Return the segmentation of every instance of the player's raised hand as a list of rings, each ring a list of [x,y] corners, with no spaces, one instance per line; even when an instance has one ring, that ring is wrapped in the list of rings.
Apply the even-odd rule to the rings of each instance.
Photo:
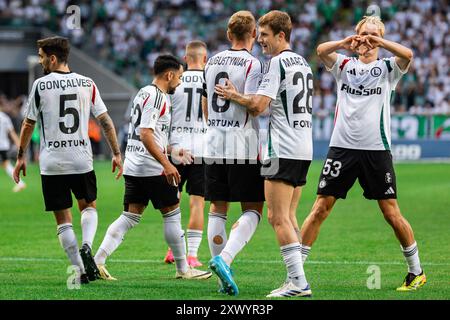
[[[352,36],[347,37],[341,41],[341,45],[340,43],[341,48],[347,50],[355,52],[355,50],[359,47],[360,43],[360,36],[356,35],[352,35]]]
[[[232,82],[227,79],[225,82],[225,85],[221,85],[217,84],[215,87],[215,93],[217,93],[221,99],[230,100],[237,91],[235,87]]]
[[[167,164],[164,168],[164,173],[166,177],[168,183],[173,186],[178,186],[178,185],[181,181],[181,177],[178,171],[175,166],[174,167],[171,163],[167,163]]]
[[[123,170],[121,155],[120,153],[118,154],[113,156],[112,161],[112,170],[113,174],[116,170],[117,167],[118,171],[118,172],[115,178],[118,179],[122,176]]]
[[[26,176],[26,162],[24,158],[18,158],[16,162],[13,173],[13,178],[16,183],[19,183],[20,179],[20,174],[21,170],[23,172],[23,176]]]

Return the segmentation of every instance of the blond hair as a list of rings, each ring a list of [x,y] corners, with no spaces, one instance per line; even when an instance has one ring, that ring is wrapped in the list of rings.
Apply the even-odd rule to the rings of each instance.
[[[236,40],[244,40],[251,37],[252,33],[256,27],[256,21],[252,13],[249,11],[242,10],[235,13],[230,17],[228,24],[228,29],[229,33],[233,35]]]
[[[258,22],[259,26],[269,26],[269,27],[275,35],[279,34],[281,31],[284,32],[286,41],[289,42],[292,29],[292,24],[290,16],[285,12],[277,10],[273,10],[259,18]]]
[[[384,24],[379,16],[364,16],[361,21],[359,21],[355,28],[356,33],[359,34],[359,32],[364,24],[368,23],[376,25],[379,29],[381,37],[384,37],[385,32],[385,28]]]

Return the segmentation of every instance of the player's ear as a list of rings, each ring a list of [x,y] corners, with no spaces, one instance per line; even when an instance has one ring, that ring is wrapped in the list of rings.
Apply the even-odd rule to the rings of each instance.
[[[256,29],[256,27],[255,27],[252,33],[252,38],[256,39],[257,34]]]
[[[232,36],[229,30],[227,30],[227,38],[231,43],[232,40]]]

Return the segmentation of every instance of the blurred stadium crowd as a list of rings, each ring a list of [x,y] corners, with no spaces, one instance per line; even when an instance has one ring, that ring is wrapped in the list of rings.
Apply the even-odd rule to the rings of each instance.
[[[315,88],[314,111],[321,117],[334,112],[335,102],[335,80],[317,61],[315,49],[321,41],[341,39],[354,33],[354,26],[364,14],[370,2],[366,1],[338,0],[301,1],[289,0],[155,0],[151,1],[129,0],[107,0],[87,1],[47,0],[13,1],[0,0],[0,25],[17,26],[43,26],[70,38],[71,42],[137,87],[143,86],[151,81],[151,66],[156,56],[163,52],[170,52],[183,57],[185,44],[192,39],[201,39],[207,43],[211,55],[228,47],[226,36],[227,19],[237,10],[250,10],[258,18],[270,9],[286,10],[291,16],[294,26],[291,38],[293,50],[307,58],[315,74]],[[415,57],[410,70],[397,87],[393,105],[393,112],[419,114],[450,114],[450,33],[449,26],[450,14],[448,1],[442,0],[409,1],[401,0],[382,0],[377,2],[386,27],[386,38],[399,42],[414,49]],[[74,3],[81,8],[81,29],[69,30],[66,23],[69,15],[65,11]],[[253,53],[263,58],[257,44]]]

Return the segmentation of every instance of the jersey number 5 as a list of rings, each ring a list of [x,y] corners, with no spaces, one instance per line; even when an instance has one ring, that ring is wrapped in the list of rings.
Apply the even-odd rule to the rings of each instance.
[[[77,109],[73,107],[67,107],[66,109],[66,101],[76,101],[77,99],[77,95],[75,94],[69,94],[65,95],[61,95],[60,98],[60,117],[66,117],[66,115],[72,115],[73,117],[73,124],[70,128],[65,125],[65,121],[60,121],[59,124],[60,131],[66,134],[70,134],[74,133],[78,130],[79,126],[79,113]]]

